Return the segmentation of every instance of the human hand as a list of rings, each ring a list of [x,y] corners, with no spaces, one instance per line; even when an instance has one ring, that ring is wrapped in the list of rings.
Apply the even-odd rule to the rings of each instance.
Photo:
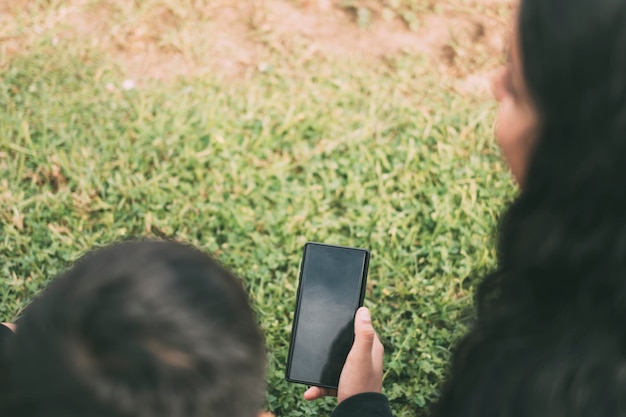
[[[355,315],[355,339],[351,350],[348,355],[340,377],[338,391],[319,387],[311,387],[304,394],[305,400],[314,400],[326,396],[337,396],[339,403],[347,398],[360,393],[371,392],[382,392],[383,361],[384,349],[372,325],[369,310],[362,306]]]

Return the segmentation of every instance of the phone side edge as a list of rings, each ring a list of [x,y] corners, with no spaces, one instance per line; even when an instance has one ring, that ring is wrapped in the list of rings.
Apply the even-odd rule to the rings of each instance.
[[[359,308],[363,306],[367,287],[367,283],[369,268],[369,266],[371,255],[370,251],[367,249],[362,249],[365,253],[365,259],[363,272],[361,280],[361,288],[359,302],[358,304]]]
[[[289,349],[285,372],[285,380],[289,382],[299,382],[290,377],[295,337],[296,330],[300,312],[300,307],[302,288],[302,277],[304,270],[304,266],[308,248],[311,242],[307,242],[304,246],[302,253],[298,278],[298,284],[296,296],[296,304],[294,310],[294,315],[290,338]]]

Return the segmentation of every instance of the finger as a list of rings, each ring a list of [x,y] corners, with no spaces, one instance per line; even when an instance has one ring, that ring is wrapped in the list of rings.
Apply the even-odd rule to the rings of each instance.
[[[304,394],[304,396],[305,400],[309,401],[321,398],[327,396],[337,395],[334,393],[330,390],[325,388],[315,387],[310,387]]]
[[[304,399],[308,401],[311,401],[322,397],[323,395],[321,389],[318,387],[310,387],[305,391],[304,395]]]
[[[335,390],[313,386],[308,389],[304,394],[304,399],[309,401],[321,398],[327,396],[337,396],[337,391]]]
[[[358,354],[364,354],[371,355],[374,342],[376,340],[377,336],[371,322],[371,318],[369,310],[365,307],[361,307],[357,312],[355,318],[355,339],[353,347],[353,351],[358,352]]]

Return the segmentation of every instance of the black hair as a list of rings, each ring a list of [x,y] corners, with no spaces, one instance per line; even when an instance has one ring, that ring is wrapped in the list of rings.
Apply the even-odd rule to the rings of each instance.
[[[262,336],[241,281],[206,254],[190,246],[174,242],[145,240],[120,243],[87,254],[69,270],[53,280],[43,294],[31,303],[22,316],[8,354],[10,372],[0,392],[0,414],[18,417],[69,417],[122,416],[179,417],[210,416],[255,417],[262,403],[264,388],[265,350]]]
[[[522,0],[519,15],[519,40],[524,78],[531,97],[540,117],[538,138],[532,150],[523,189],[503,217],[499,234],[497,268],[482,281],[476,293],[477,319],[472,329],[456,348],[449,377],[433,410],[433,416],[496,417],[592,417],[626,416],[626,191],[626,3],[622,0]]]

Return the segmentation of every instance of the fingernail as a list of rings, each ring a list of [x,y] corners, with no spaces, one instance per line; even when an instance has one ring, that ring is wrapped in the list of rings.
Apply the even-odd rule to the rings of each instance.
[[[366,322],[370,322],[371,320],[369,309],[368,309],[364,307],[362,310],[361,315],[361,321]]]

